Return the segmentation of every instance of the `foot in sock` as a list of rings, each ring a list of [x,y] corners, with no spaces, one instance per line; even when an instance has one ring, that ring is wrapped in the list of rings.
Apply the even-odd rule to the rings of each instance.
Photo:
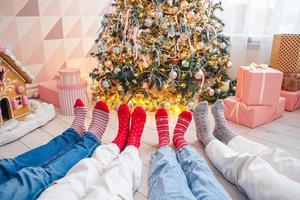
[[[224,114],[224,105],[223,100],[217,100],[212,107],[212,113],[215,119],[215,128],[213,132],[213,135],[221,141],[225,143],[226,144],[234,138],[237,134],[230,130],[227,124]]]
[[[97,102],[94,108],[92,115],[92,120],[90,125],[87,131],[95,135],[98,140],[101,141],[103,135],[108,123],[109,117],[109,111],[108,106],[102,101],[98,101],[100,102]]]
[[[191,112],[185,111],[179,115],[175,128],[173,136],[173,142],[176,148],[179,149],[183,148],[184,147],[188,144],[184,138],[184,135],[192,119],[192,115]]]
[[[131,145],[137,147],[135,148],[139,148],[142,134],[146,120],[146,114],[143,108],[141,107],[136,107],[133,112],[132,115],[131,126],[129,136],[127,143],[127,146]]]
[[[199,104],[195,109],[193,112],[194,119],[196,127],[197,136],[198,140],[202,142],[205,147],[211,140],[215,139],[211,130],[210,129],[208,115],[208,103],[207,101],[203,101],[199,103]]]
[[[82,136],[86,129],[85,128],[85,120],[87,113],[86,107],[85,106],[81,99],[77,99],[74,105],[74,119],[72,123],[71,128],[75,129],[79,134],[81,136]]]
[[[112,143],[116,144],[119,148],[121,152],[125,147],[129,134],[130,118],[131,116],[129,108],[127,104],[121,104],[118,109],[118,114],[119,128],[118,133],[116,137]]]
[[[159,147],[161,147],[169,145],[170,141],[169,134],[168,115],[165,109],[161,108],[159,109],[158,109],[155,115],[156,124],[159,140]]]

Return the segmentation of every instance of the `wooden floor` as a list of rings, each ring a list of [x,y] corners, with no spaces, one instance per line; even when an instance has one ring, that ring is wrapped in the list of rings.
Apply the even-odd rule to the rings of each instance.
[[[266,145],[270,147],[278,147],[288,152],[293,156],[300,159],[300,110],[291,113],[285,112],[283,117],[272,122],[255,129],[251,129],[241,126],[229,122],[230,127],[239,134],[244,136],[249,139]],[[0,147],[0,158],[13,157],[22,153],[46,143],[54,137],[62,133],[65,129],[69,127],[72,121],[72,117],[61,116],[58,111],[56,118],[43,127],[40,128],[30,133],[16,141]],[[135,194],[135,199],[143,200],[147,198],[148,189],[147,180],[150,164],[150,156],[157,148],[157,135],[155,126],[154,113],[149,113],[147,117],[147,121],[143,135],[140,150],[140,155],[143,161],[143,167],[142,180],[140,188]],[[204,152],[203,146],[197,141],[195,133],[195,126],[193,122],[189,128],[186,137],[189,143],[208,161],[209,165],[215,174],[217,178],[234,200],[235,199],[247,199],[235,186],[230,183],[212,166]],[[118,124],[116,112],[111,112],[109,124],[103,139],[104,143],[109,143],[116,136]],[[170,126],[172,131],[176,122],[176,116],[170,116]],[[90,110],[86,125],[88,125],[91,119],[91,112]],[[210,115],[211,126],[214,126],[212,116]]]

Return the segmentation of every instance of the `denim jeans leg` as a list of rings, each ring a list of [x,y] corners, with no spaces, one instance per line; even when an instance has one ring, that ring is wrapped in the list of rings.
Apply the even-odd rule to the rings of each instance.
[[[31,150],[16,157],[11,159],[3,159],[0,163],[0,184],[5,182],[17,174],[17,172],[23,168],[30,167],[38,167],[38,166],[42,167],[47,165],[53,161],[58,156],[63,152],[64,152],[71,148],[80,138],[79,134],[73,129],[69,128],[60,135],[54,138],[46,144]]]
[[[158,150],[152,155],[152,161],[150,173],[148,181],[149,187],[149,200],[170,200],[177,199],[192,200],[196,199],[189,188],[187,180],[184,173],[181,168],[176,158],[175,152],[172,148],[168,147],[163,147]]]
[[[194,195],[197,199],[224,200],[231,199],[230,197],[221,184],[218,182],[213,173],[210,169],[206,161],[190,146],[187,146],[177,151],[177,158],[188,180],[189,187]]]
[[[4,183],[0,185],[0,199],[3,200],[15,199],[22,200],[29,200],[36,199],[42,191],[48,187],[52,183],[57,180],[61,178],[76,164],[83,158],[90,157],[96,148],[100,143],[93,134],[85,134],[83,138],[76,143],[72,148],[65,152],[59,157],[54,160],[47,166],[43,168],[41,167],[30,167],[21,169],[14,177]]]

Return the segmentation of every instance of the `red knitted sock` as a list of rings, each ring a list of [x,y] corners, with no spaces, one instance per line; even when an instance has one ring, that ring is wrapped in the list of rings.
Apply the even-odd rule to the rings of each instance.
[[[168,117],[168,115],[165,109],[161,108],[159,109],[158,109],[155,115],[157,131],[158,131],[159,143],[159,147],[160,147],[164,146],[169,145],[170,141],[169,134]]]
[[[132,114],[132,116],[131,127],[127,144],[127,146],[132,145],[138,148],[139,148],[142,134],[146,120],[146,114],[143,108],[141,107],[136,107]]]
[[[127,139],[129,134],[130,118],[130,112],[129,108],[127,104],[121,104],[118,109],[118,114],[119,128],[118,133],[116,137],[113,141],[112,143],[115,143],[119,148],[121,152],[124,148],[126,144]]]
[[[185,111],[179,115],[177,123],[175,127],[173,138],[173,142],[176,148],[179,149],[184,147],[188,144],[184,138],[184,135],[191,121],[192,117],[192,116],[191,112]]]
[[[99,101],[95,106],[92,115],[92,120],[90,125],[87,131],[95,135],[100,142],[108,123],[109,117],[109,111],[108,107],[103,101]]]
[[[87,113],[86,108],[84,104],[81,99],[77,99],[74,105],[74,119],[72,123],[71,128],[75,129],[80,135],[81,136],[82,136],[86,129],[85,128],[85,121],[86,115]]]

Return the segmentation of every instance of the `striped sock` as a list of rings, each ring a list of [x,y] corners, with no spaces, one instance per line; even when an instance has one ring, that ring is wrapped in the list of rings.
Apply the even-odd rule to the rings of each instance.
[[[184,138],[184,135],[192,119],[192,115],[191,112],[185,111],[181,113],[178,118],[177,124],[176,124],[173,136],[173,142],[176,148],[179,149],[184,147],[188,144]]]
[[[74,119],[72,123],[71,128],[75,129],[79,134],[81,136],[82,136],[86,129],[85,128],[85,120],[87,112],[86,108],[82,100],[78,99],[77,99],[74,105]]]
[[[132,114],[131,128],[130,131],[127,143],[127,146],[132,145],[136,147],[137,148],[139,148],[140,144],[141,137],[144,129],[144,127],[146,120],[146,114],[143,108],[141,107],[136,107]]]
[[[119,148],[121,152],[124,148],[126,144],[129,133],[130,119],[131,116],[129,108],[127,104],[121,104],[118,109],[118,114],[119,128],[118,133],[116,137],[112,143],[116,144]]]
[[[164,146],[169,145],[170,141],[169,134],[168,117],[168,115],[165,109],[161,108],[162,109],[158,109],[155,115],[157,131],[158,131],[159,143],[159,147],[163,147]]]
[[[109,117],[109,111],[108,107],[103,101],[99,101],[95,106],[92,115],[92,120],[90,125],[87,131],[95,135],[99,141],[101,140],[108,123]]]

